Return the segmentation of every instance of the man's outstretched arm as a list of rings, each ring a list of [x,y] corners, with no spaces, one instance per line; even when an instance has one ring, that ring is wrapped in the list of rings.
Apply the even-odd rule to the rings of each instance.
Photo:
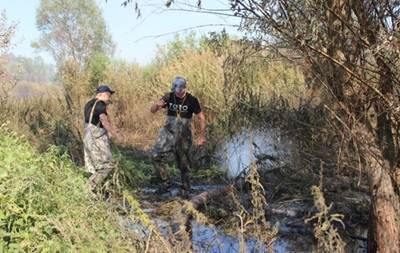
[[[99,116],[100,120],[100,121],[105,129],[107,130],[109,137],[116,139],[119,142],[121,142],[121,138],[119,134],[115,128],[114,128],[109,120],[107,115],[103,113]]]
[[[153,104],[150,109],[150,110],[152,113],[156,113],[159,109],[163,108],[166,104],[166,103],[163,99],[159,99],[161,100],[157,101],[154,103]]]
[[[199,135],[198,144],[200,146],[202,146],[206,144],[206,139],[205,135],[206,129],[206,121],[204,113],[202,111],[198,114],[200,126],[200,131]]]

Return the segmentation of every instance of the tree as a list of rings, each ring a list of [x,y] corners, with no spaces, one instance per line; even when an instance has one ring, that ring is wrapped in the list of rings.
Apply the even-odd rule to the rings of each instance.
[[[94,0],[42,0],[38,8],[36,20],[38,29],[41,33],[40,39],[35,46],[42,48],[50,52],[59,66],[60,66],[68,60],[72,59],[81,66],[87,64],[90,58],[95,55],[100,53],[109,56],[113,53],[114,47],[111,37],[107,30],[101,11]]]
[[[90,59],[87,65],[87,71],[89,75],[89,82],[91,87],[90,88],[92,91],[96,89],[96,87],[106,79],[106,71],[110,64],[110,59],[105,54],[101,53],[95,53]]]
[[[200,51],[200,44],[198,39],[196,39],[196,33],[192,32],[187,36],[183,38],[181,38],[177,33],[174,38],[174,39],[164,46],[158,45],[157,59],[162,62],[166,63],[172,59],[179,57],[186,52],[190,50],[196,51]]]
[[[4,11],[0,13],[0,52],[3,52],[9,48],[11,44],[11,38],[13,37],[15,30],[15,24],[8,24],[5,12]]]
[[[373,252],[400,252],[400,210],[399,197],[400,191],[398,177],[400,170],[400,158],[399,131],[400,126],[399,75],[399,44],[400,34],[398,29],[400,4],[396,1],[387,1],[367,0],[363,1],[323,0],[306,1],[302,0],[283,0],[275,1],[238,0],[231,1],[234,14],[243,18],[243,27],[268,44],[293,49],[301,55],[306,63],[306,74],[315,76],[313,84],[321,87],[331,95],[335,109],[330,109],[333,115],[338,119],[339,129],[345,136],[344,144],[358,159],[359,164],[367,174],[369,182],[371,206],[368,251]]]
[[[16,81],[14,77],[6,70],[5,66],[8,62],[8,58],[4,55],[0,55],[0,107],[3,108],[6,101],[11,91],[16,85]],[[11,40],[15,32],[16,24],[10,24],[7,19],[5,12],[1,12],[0,15],[0,54],[7,52],[7,51],[11,45]]]

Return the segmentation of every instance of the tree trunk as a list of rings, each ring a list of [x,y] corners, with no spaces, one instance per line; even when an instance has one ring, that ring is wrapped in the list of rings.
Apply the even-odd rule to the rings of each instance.
[[[388,161],[384,159],[381,150],[376,149],[371,152],[374,156],[370,156],[369,161],[368,175],[369,179],[370,201],[370,205],[368,239],[368,252],[391,253],[400,253],[400,240],[399,232],[400,225],[399,214],[399,197],[395,191],[395,187],[389,173],[390,173],[389,165]]]

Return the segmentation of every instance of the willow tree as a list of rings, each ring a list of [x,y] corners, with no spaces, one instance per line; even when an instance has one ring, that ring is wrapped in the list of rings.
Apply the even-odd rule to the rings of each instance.
[[[91,90],[104,80],[105,71],[110,58],[114,51],[114,45],[112,38],[107,29],[105,21],[101,10],[95,0],[41,0],[40,4],[37,10],[36,19],[37,27],[40,33],[40,38],[34,45],[38,48],[48,51],[53,57],[57,65],[60,78],[69,80],[62,80],[64,86],[68,86],[71,81],[70,77],[86,75],[90,79],[87,85],[84,85],[85,81],[76,79],[72,84],[79,82],[82,89],[76,89],[76,94],[67,94],[66,97],[69,105],[73,103],[70,97],[74,98]]]
[[[94,0],[41,0],[40,5],[37,10],[37,14],[36,19],[37,27],[40,32],[40,38],[36,46],[47,51],[52,54],[57,64],[60,66],[68,60],[72,60],[82,66],[88,63],[92,57],[101,53],[105,55],[111,55],[114,49],[114,45],[108,31],[101,11]]]

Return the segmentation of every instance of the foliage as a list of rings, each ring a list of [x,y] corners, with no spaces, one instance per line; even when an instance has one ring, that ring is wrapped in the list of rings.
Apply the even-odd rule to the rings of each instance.
[[[127,158],[127,156],[117,149],[118,150],[113,150],[113,158],[116,164],[116,168],[114,171],[112,178],[112,183],[116,190],[120,192],[125,189],[130,189],[134,190],[144,186],[149,183],[151,177],[153,173],[153,166],[150,162],[143,159],[131,159]]]
[[[29,100],[36,97],[37,98],[55,98],[59,97],[62,93],[61,87],[60,87],[56,85],[41,83],[32,82],[26,81],[19,81],[15,86],[10,93],[10,99],[20,100],[23,99]]]
[[[104,53],[100,53],[98,52],[93,55],[89,60],[87,67],[87,71],[89,72],[89,78],[90,86],[91,90],[95,90],[101,83],[105,81],[106,77],[107,70],[110,64],[110,59]]]
[[[4,66],[8,63],[7,58],[2,55],[0,55],[0,106],[2,107],[5,102],[9,96],[11,91],[15,87],[16,83],[15,79],[12,74],[10,74]],[[14,34],[15,30],[15,24],[9,24],[9,23],[6,17],[5,12],[1,12],[0,15],[0,54],[4,53],[10,48],[11,44],[11,40]],[[0,116],[0,120],[1,118],[4,116]]]
[[[86,1],[76,0],[68,1],[58,0],[54,1],[50,0],[42,0],[38,9],[36,18],[37,26],[41,34],[40,39],[35,46],[42,48],[50,52],[53,56],[58,65],[62,65],[66,60],[72,60],[79,65],[83,66],[88,63],[90,58],[94,56],[98,53],[102,53],[106,55],[111,55],[113,51],[113,45],[111,37],[108,32],[100,9],[94,0],[84,0]]]
[[[156,56],[156,60],[164,64],[168,63],[172,60],[184,57],[184,53],[189,51],[194,52],[199,52],[203,49],[201,44],[196,37],[196,33],[193,32],[183,38],[180,37],[179,34],[175,35],[174,39],[168,43],[162,46],[158,45],[158,51]]]
[[[107,205],[98,200],[93,199],[83,177],[66,155],[59,155],[57,149],[53,147],[41,155],[35,155],[36,151],[22,138],[18,137],[4,126],[1,126],[0,131],[0,232],[1,239],[0,244],[1,251],[23,252],[86,252],[94,249],[98,252],[135,252],[135,248],[140,246],[135,236],[122,233],[116,221],[117,214],[110,211]]]
[[[124,202],[126,202],[128,207],[127,208],[129,213],[128,215],[131,220],[136,223],[142,224],[149,232],[149,233],[145,249],[146,253],[149,249],[149,252],[159,252],[162,248],[164,252],[171,253],[173,252],[172,245],[164,237],[158,229],[156,225],[149,216],[145,213],[143,211],[140,207],[140,205],[136,199],[130,194],[126,190],[123,193]]]
[[[11,45],[11,40],[14,35],[16,26],[15,24],[9,24],[8,20],[7,19],[5,11],[2,11],[0,14],[0,32],[1,30],[0,37],[0,53],[4,53]]]

